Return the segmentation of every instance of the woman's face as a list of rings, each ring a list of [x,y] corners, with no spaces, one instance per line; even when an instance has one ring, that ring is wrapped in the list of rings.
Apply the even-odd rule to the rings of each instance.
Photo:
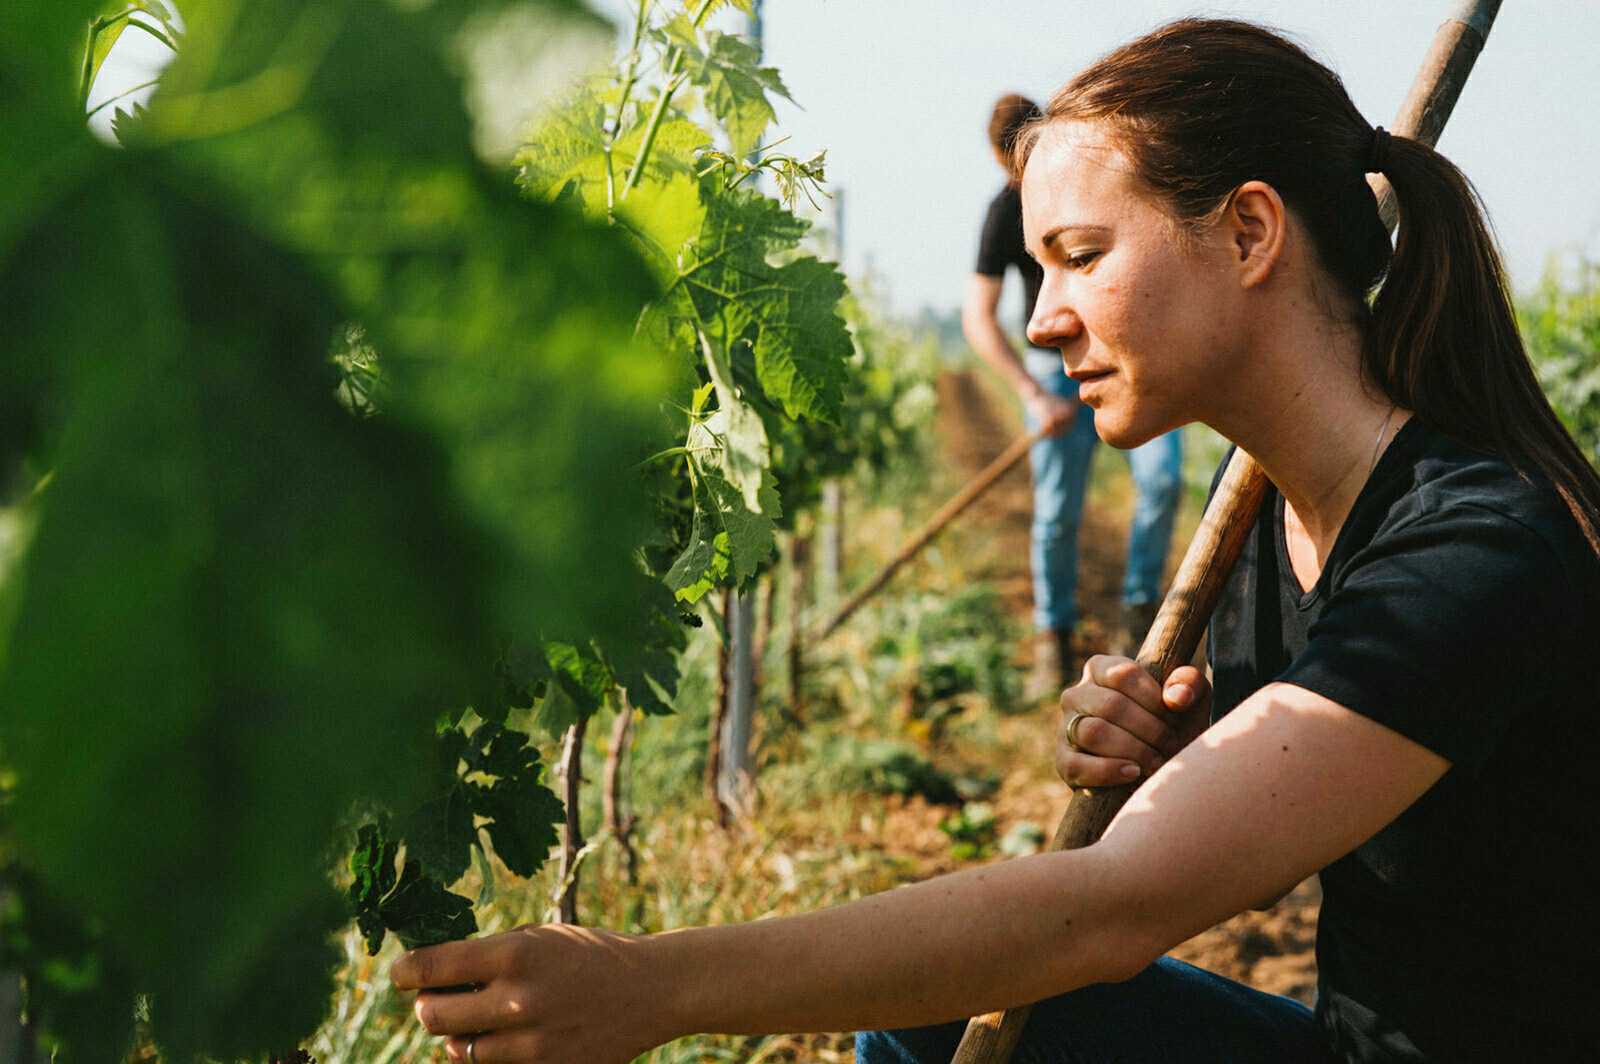
[[[1206,414],[1205,394],[1228,370],[1244,325],[1236,275],[1221,244],[1200,239],[1198,248],[1180,245],[1160,204],[1136,181],[1130,164],[1096,123],[1058,122],[1045,128],[1030,156],[1021,185],[1026,246],[1044,268],[1043,284],[1027,332],[1032,343],[1061,350],[1067,374],[1080,383],[1080,398],[1094,410],[1097,433],[1114,446],[1131,447]]]

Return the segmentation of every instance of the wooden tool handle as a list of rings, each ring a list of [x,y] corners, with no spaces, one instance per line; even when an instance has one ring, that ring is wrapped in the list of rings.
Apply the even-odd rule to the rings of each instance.
[[[905,563],[912,559],[929,542],[978,498],[1027,455],[1031,446],[1047,434],[1041,429],[1016,440],[949,500],[914,534],[905,542],[897,553],[868,583],[851,595],[809,639],[811,643],[819,642],[838,628],[863,604],[881,589]]]
[[[1188,549],[1173,584],[1136,658],[1161,683],[1175,668],[1191,660],[1228,575],[1250,533],[1267,486],[1267,478],[1246,452],[1236,450]],[[1095,842],[1135,789],[1137,785],[1075,790],[1050,846],[1052,850],[1081,848]],[[1023,1030],[1030,1009],[1025,1006],[972,1018],[952,1064],[996,1064],[1007,1060]]]
[[[1223,584],[1253,526],[1268,481],[1256,463],[1242,451],[1236,450],[1137,659],[1162,684],[1173,669],[1192,658]],[[1457,0],[1451,15],[1440,27],[1395,122],[1394,134],[1435,145],[1489,32],[1503,0]],[[1121,787],[1076,791],[1051,843],[1052,850],[1082,848],[1097,840],[1136,787],[1137,783]],[[972,1018],[951,1064],[1005,1064],[1024,1030],[1030,1008],[1025,1006]],[[1392,189],[1380,175],[1371,178],[1383,222],[1393,231],[1398,216]]]

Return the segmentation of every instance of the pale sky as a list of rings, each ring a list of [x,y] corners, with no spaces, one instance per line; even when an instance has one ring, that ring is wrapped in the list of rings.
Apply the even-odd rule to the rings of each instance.
[[[1149,0],[767,0],[764,37],[768,62],[778,67],[801,108],[783,106],[778,114],[796,155],[827,147],[829,184],[845,190],[845,266],[854,273],[870,262],[900,311],[957,305],[973,262],[983,209],[1003,180],[988,148],[984,129],[994,98],[1011,89],[1041,101],[1099,54],[1170,19],[1186,15],[1231,15],[1285,30],[1338,72],[1368,120],[1389,126],[1441,21],[1456,5],[1449,0],[1224,0],[1207,4]],[[1583,0],[1507,0],[1438,147],[1477,184],[1504,247],[1514,287],[1536,284],[1549,252],[1573,243],[1600,251],[1600,61],[1600,3]],[[1009,326],[1021,316],[1016,309],[1003,319]]]
[[[1203,5],[1165,0],[765,0],[766,61],[779,68],[799,107],[780,102],[778,135],[792,137],[784,149],[802,157],[827,148],[829,187],[845,192],[845,269],[858,274],[869,266],[897,311],[956,306],[972,266],[983,208],[1003,181],[984,135],[990,106],[999,93],[1016,89],[1040,101],[1100,53],[1169,19],[1192,14],[1242,16],[1288,32],[1339,73],[1369,121],[1389,125],[1444,15],[1457,7],[1455,0],[1222,0]],[[1551,252],[1576,246],[1600,254],[1600,61],[1600,3],[1593,0],[1507,0],[1439,146],[1477,184],[1503,245],[1515,288],[1535,285]],[[163,48],[139,34],[128,33],[115,51],[91,103],[145,78]],[[596,8],[625,23],[626,0],[596,0]],[[1007,285],[1017,303],[1004,320],[1010,325],[1020,318],[1018,284]],[[742,18],[724,16],[724,28],[737,29]]]

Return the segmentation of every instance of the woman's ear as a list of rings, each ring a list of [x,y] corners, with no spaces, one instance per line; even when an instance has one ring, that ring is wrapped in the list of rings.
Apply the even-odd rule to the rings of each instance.
[[[1231,261],[1237,267],[1240,287],[1249,288],[1265,283],[1283,257],[1287,243],[1287,215],[1282,199],[1270,185],[1253,179],[1241,185],[1233,194],[1225,210],[1221,223],[1227,238]]]

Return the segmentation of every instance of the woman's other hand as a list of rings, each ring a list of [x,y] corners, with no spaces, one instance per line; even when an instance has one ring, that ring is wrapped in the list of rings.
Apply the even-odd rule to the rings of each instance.
[[[1058,729],[1055,756],[1057,772],[1072,787],[1100,787],[1126,784],[1149,776],[1205,729],[1209,719],[1211,688],[1201,669],[1187,665],[1173,671],[1164,688],[1136,662],[1124,657],[1097,655],[1087,661],[1080,681],[1061,695],[1062,718]]]
[[[497,935],[408,951],[393,963],[390,975],[396,989],[419,991],[414,1012],[430,1033],[448,1037],[445,1047],[451,1061],[467,1062],[469,1039],[475,1043],[471,1059],[478,1064],[621,1064],[674,1036],[663,1026],[666,995],[643,975],[642,938],[565,925],[529,926]],[[469,992],[442,992],[442,988],[471,984],[478,988]]]

